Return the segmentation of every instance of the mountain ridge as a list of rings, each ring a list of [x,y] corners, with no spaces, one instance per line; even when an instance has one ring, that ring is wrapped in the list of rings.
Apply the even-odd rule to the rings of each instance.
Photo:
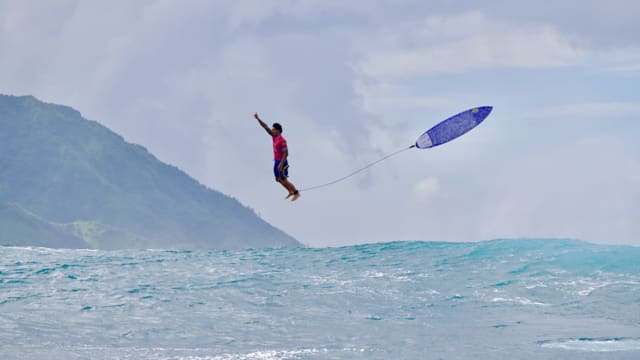
[[[102,249],[164,247],[227,249],[252,247],[302,246],[295,239],[264,221],[252,210],[241,204],[237,200],[203,185],[175,166],[163,163],[142,146],[126,142],[123,137],[97,122],[84,119],[80,112],[68,106],[44,103],[32,96],[18,96],[0,95],[0,205],[2,209],[0,222],[6,225],[0,231],[0,243],[15,245],[41,245],[43,234],[50,233],[53,244],[68,243],[72,248],[84,244],[88,247]],[[20,234],[28,239],[19,239]]]

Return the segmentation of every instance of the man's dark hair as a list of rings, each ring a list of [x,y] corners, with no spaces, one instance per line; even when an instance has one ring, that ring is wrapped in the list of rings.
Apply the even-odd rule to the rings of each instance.
[[[273,127],[281,133],[283,132],[283,130],[282,126],[278,123],[275,123],[274,122]]]

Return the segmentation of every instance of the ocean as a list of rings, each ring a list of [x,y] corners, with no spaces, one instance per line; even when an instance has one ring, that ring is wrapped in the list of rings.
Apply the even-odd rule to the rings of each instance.
[[[299,359],[640,359],[640,247],[599,245],[569,240],[517,239],[471,243],[399,242],[328,248],[258,249],[235,251],[137,250],[118,251],[62,250],[39,248],[0,247],[0,359],[187,359],[192,360]]]

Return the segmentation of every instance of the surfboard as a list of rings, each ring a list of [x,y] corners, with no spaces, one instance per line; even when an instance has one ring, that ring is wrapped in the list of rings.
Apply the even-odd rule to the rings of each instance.
[[[493,108],[490,106],[483,106],[481,107],[476,107],[452,116],[429,129],[418,138],[414,146],[421,149],[431,148],[448,142],[463,135],[481,123],[491,112]]]

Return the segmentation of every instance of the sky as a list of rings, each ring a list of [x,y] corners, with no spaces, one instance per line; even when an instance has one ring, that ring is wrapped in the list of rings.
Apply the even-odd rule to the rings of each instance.
[[[161,160],[177,166],[202,183],[235,198],[269,222],[310,246],[335,246],[396,240],[475,241],[503,238],[570,238],[599,243],[640,245],[640,21],[640,2],[633,0],[561,0],[550,2],[491,0],[390,0],[344,1],[322,0],[203,1],[193,0],[90,1],[72,0],[0,0],[0,94],[34,95],[43,101],[68,105],[122,135],[127,141],[143,145]],[[251,116],[257,111],[266,122],[281,122],[290,147],[290,180],[300,189],[328,182],[398,149],[411,145],[421,133],[452,114],[484,104],[495,107],[489,118],[469,134],[438,148],[407,151],[343,183],[304,193],[295,204],[284,200],[286,191],[273,181],[271,140]]]

